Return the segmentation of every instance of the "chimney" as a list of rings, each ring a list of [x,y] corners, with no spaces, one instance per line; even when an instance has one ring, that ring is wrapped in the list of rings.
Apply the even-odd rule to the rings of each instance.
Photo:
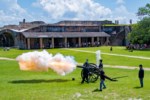
[[[23,19],[23,23],[25,23],[25,19]]]
[[[119,24],[119,20],[115,20],[115,24]]]
[[[132,24],[132,19],[130,19],[130,24]]]

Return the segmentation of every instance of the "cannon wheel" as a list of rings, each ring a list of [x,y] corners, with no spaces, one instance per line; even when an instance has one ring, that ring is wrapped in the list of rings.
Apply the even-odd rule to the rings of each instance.
[[[97,70],[96,69],[97,65],[93,63],[89,63],[89,74],[88,78],[89,82],[93,82],[97,81],[98,77],[100,77],[96,74]],[[83,69],[81,72],[81,76],[83,79]],[[85,80],[86,82],[88,81],[86,80]]]

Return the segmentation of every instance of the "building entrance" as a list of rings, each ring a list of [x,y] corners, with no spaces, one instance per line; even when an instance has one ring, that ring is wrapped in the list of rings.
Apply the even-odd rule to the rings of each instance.
[[[5,47],[10,47],[14,46],[14,40],[12,35],[11,34],[11,33],[6,32],[1,34],[0,35],[0,46]]]

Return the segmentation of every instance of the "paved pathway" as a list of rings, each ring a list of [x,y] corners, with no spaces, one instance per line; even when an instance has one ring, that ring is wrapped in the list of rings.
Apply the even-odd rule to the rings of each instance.
[[[121,66],[109,65],[104,65],[104,67],[113,68],[128,69],[130,69],[134,70],[135,69],[139,70],[139,67],[135,67],[131,66],[133,67],[129,66],[131,67],[127,66]],[[144,66],[144,70],[150,71],[150,68],[145,68]]]
[[[110,55],[115,56],[119,56],[131,58],[136,58],[141,59],[150,60],[150,57],[136,56],[125,55],[119,54],[105,53],[101,52],[101,54]],[[95,54],[97,52],[83,50],[73,49],[65,49],[68,50],[80,52],[92,53]]]
[[[115,66],[111,65],[104,65],[104,67],[113,68],[128,69],[133,69],[131,70],[136,69],[138,69],[138,67],[133,67],[129,66],[131,67],[127,66],[117,66],[113,65]],[[12,58],[0,57],[0,60],[7,60],[16,61],[16,60]],[[144,70],[146,70],[150,71],[150,68],[144,68]],[[78,65],[84,65],[82,63],[78,63]]]
[[[139,68],[138,67],[130,66],[124,66],[112,65],[104,65],[105,68],[115,68],[122,69],[126,69],[137,70],[135,69],[139,70]],[[145,68],[144,66],[144,70],[150,71],[150,68]],[[76,65],[82,66],[83,64],[84,63],[79,63]]]
[[[134,58],[141,59],[150,60],[150,57],[136,56],[125,55],[119,54],[105,53],[100,53],[102,54],[116,56],[120,56],[125,57]],[[129,66],[117,66],[113,65],[115,66],[111,65],[104,65],[105,67],[114,68],[128,69],[140,69],[137,67],[131,66],[133,67]],[[80,52],[93,53],[94,54],[97,52],[83,50],[73,49],[65,49],[68,50]],[[150,68],[143,68],[146,70],[150,71]],[[80,62],[79,65],[82,65]]]
[[[16,61],[16,60],[12,58],[0,57],[0,60],[9,60]]]

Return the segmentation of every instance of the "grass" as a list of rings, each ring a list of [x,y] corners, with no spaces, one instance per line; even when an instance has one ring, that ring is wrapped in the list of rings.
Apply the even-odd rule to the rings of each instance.
[[[82,69],[78,68],[73,72],[65,76],[61,76],[50,70],[47,72],[40,72],[20,71],[19,68],[18,63],[15,61],[8,61],[0,60],[0,65],[1,63],[0,70],[0,99],[3,100],[93,100],[124,100],[131,100],[136,99],[149,100],[150,98],[150,84],[149,86],[150,80],[150,73],[149,71],[145,71],[144,85],[144,88],[139,88],[139,81],[137,76],[138,70],[117,69],[105,68],[105,71],[108,76],[113,77],[115,77],[128,76],[123,78],[119,78],[117,82],[113,82],[106,80],[106,82],[107,88],[101,92],[97,91],[93,91],[99,89],[99,80],[98,80],[94,83],[84,84],[80,84],[81,80],[80,74],[81,70]],[[75,79],[75,81],[72,81],[73,76]]]
[[[131,25],[125,24],[105,24],[102,26],[129,26]]]
[[[149,86],[150,80],[150,73],[149,71],[145,71],[144,85],[144,88],[139,88],[139,81],[137,76],[138,72],[138,70],[117,69],[109,68],[105,68],[105,66],[104,66],[106,74],[111,77],[115,77],[128,76],[123,78],[119,78],[117,82],[113,82],[106,80],[107,89],[103,90],[103,92],[95,91],[93,91],[99,89],[99,81],[98,79],[95,83],[85,84],[80,84],[81,80],[80,74],[81,70],[82,69],[78,68],[76,70],[69,74],[65,76],[61,76],[50,70],[47,72],[37,72],[23,71],[19,70],[19,66],[17,62],[15,61],[10,61],[0,60],[0,100],[93,100],[130,100],[150,100],[150,84]],[[104,64],[114,65],[129,66],[138,66],[138,65],[143,63],[144,67],[149,67],[150,69],[150,65],[149,60],[140,59],[115,56],[106,55],[102,54],[102,59],[103,57]],[[85,50],[94,52],[100,49],[102,53],[109,53],[129,55],[135,56],[139,56],[150,57],[150,52],[148,51],[136,51],[130,52],[123,47],[113,47],[113,51],[111,53],[109,50],[110,47],[105,47],[101,46],[103,47],[85,48],[73,48],[76,49]],[[96,58],[95,54],[72,51],[61,49],[47,49],[47,51],[53,54],[60,53],[64,54],[65,55],[69,55],[74,56],[76,61],[81,63],[85,61],[86,58],[89,58],[89,61],[95,63]],[[16,58],[19,55],[26,52],[33,51],[35,50],[26,50],[10,49],[10,51],[3,51],[1,47],[0,50],[0,57]],[[75,81],[72,81],[73,76],[75,79]]]
[[[114,56],[102,54],[102,55],[101,54],[104,64],[111,65],[129,66],[134,66],[138,67],[139,64],[143,64],[144,67],[149,67],[150,69],[150,64],[149,62],[150,60],[134,58],[123,57],[119,56]],[[115,47],[114,45],[113,50],[114,51],[110,52],[110,47],[108,46],[101,46],[103,47],[99,47],[83,48],[72,48],[75,49],[84,50],[88,51],[92,51],[94,52],[98,50],[102,50],[100,51],[103,53],[120,54],[133,56],[137,56],[150,57],[150,52],[148,51],[134,50],[136,51],[130,52],[129,51],[124,48],[126,47]],[[60,53],[64,54],[65,55],[69,55],[74,56],[74,57],[77,62],[83,63],[84,62],[86,58],[88,58],[90,62],[95,63],[96,63],[96,55],[92,53],[79,52],[75,51],[71,51],[63,49],[47,49],[48,52],[53,54]],[[15,58],[19,55],[25,52],[33,51],[35,50],[24,50],[12,49],[9,51],[3,51],[1,47],[0,52],[0,57],[4,57]]]
[[[129,50],[128,50],[124,47],[115,46],[111,47],[114,49],[112,50],[114,51],[110,52],[110,46],[102,46],[100,47],[90,48],[86,49],[88,48],[79,48],[82,50],[94,51],[101,50],[102,53],[106,53],[119,54],[128,55],[137,56],[141,56],[150,57],[150,52],[146,51],[142,50],[144,51],[140,50],[133,50],[133,52],[129,52]]]
[[[102,53],[106,53],[119,54],[129,55],[136,56],[141,56],[150,57],[150,52],[149,52],[150,50],[143,51],[141,50],[134,50],[133,52],[129,52],[128,49],[127,51],[125,47],[113,46],[113,50],[114,51],[110,52],[110,46],[103,46],[99,47],[95,47],[81,48],[72,48],[75,49],[84,50],[91,51],[96,52],[94,51],[101,50]],[[8,57],[13,58],[14,58],[19,55],[25,52],[34,51],[36,50],[25,50],[11,49],[8,51],[3,51],[2,47],[1,49],[0,47],[0,56]],[[73,53],[65,50],[59,49],[45,49],[48,51],[52,53],[57,53],[59,52],[64,53],[62,52]],[[37,50],[40,51],[42,50]]]

